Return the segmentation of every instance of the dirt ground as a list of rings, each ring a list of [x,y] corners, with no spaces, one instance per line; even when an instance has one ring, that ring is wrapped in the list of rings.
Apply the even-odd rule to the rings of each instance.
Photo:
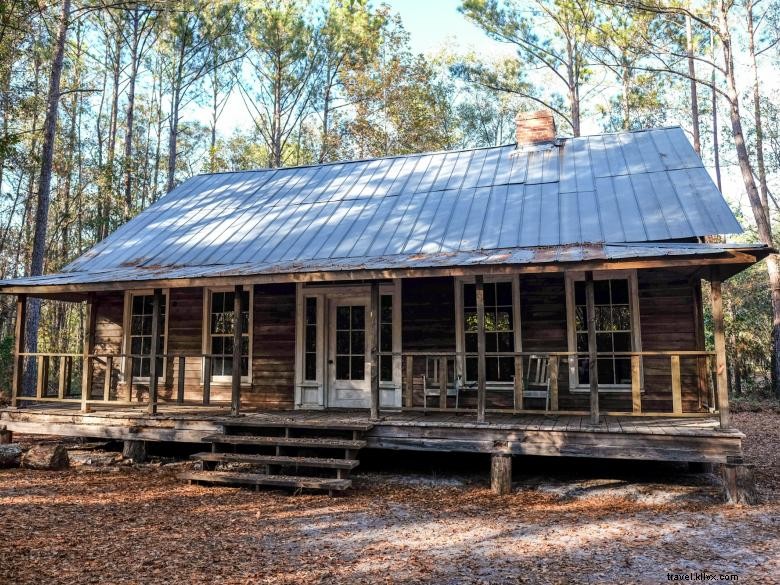
[[[607,466],[561,460],[558,468],[515,460],[515,489],[511,495],[497,498],[488,491],[486,468],[424,471],[427,460],[388,471],[375,464],[356,476],[356,490],[348,496],[336,497],[183,485],[174,478],[183,464],[161,463],[138,466],[115,465],[112,455],[86,455],[93,462],[64,472],[0,470],[0,583],[18,584],[81,583],[249,583],[288,584],[311,583],[665,583],[682,574],[736,575],[740,583],[780,583],[780,414],[744,413],[735,415],[735,424],[748,435],[745,445],[748,458],[757,464],[756,474],[765,503],[751,508],[721,504],[719,488],[713,476],[687,474],[684,469],[650,464]]]

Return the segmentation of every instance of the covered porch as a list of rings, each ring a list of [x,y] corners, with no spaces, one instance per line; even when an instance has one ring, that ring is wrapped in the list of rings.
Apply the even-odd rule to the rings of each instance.
[[[18,294],[15,366],[11,407],[57,404],[76,406],[85,413],[100,407],[144,409],[153,416],[164,406],[199,407],[228,406],[233,417],[245,410],[355,410],[373,422],[398,413],[438,413],[483,425],[494,414],[506,417],[563,416],[567,426],[598,429],[606,420],[653,419],[717,419],[721,429],[729,428],[721,280],[754,258],[741,253],[715,259],[683,258],[621,262],[594,261],[564,266],[490,266],[376,275],[353,273],[295,275],[291,277],[162,282],[149,288],[118,283],[99,291],[34,291],[41,296],[85,301],[87,319],[82,353],[25,352],[22,344],[28,294]],[[701,278],[710,281],[714,348],[705,349]]]

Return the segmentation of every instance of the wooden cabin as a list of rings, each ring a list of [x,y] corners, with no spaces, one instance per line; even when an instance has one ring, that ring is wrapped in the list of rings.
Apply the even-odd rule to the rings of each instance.
[[[11,430],[143,440],[202,441],[215,445],[198,480],[274,483],[212,470],[218,463],[251,455],[272,471],[297,457],[296,449],[334,445],[310,441],[336,441],[351,462],[360,447],[487,452],[504,471],[511,455],[531,454],[740,463],[742,435],[729,424],[720,282],[768,255],[767,247],[727,243],[713,236],[740,233],[740,226],[680,127],[557,139],[551,115],[541,112],[517,117],[517,144],[288,168],[200,175],[188,180],[56,274],[0,282],[0,293],[18,296],[16,359],[11,408],[0,411],[0,422]],[[23,345],[26,301],[33,297],[87,303],[86,343],[80,354],[26,353]],[[702,280],[712,292],[714,352],[704,346]],[[343,465],[329,490],[349,486]]]

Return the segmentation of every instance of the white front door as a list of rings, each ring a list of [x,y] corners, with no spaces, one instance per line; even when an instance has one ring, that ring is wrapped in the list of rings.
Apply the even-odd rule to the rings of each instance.
[[[334,295],[329,297],[327,368],[328,392],[327,406],[331,407],[352,408],[368,408],[370,403],[370,388],[371,366],[366,336],[369,314],[369,302],[366,296],[347,297]]]

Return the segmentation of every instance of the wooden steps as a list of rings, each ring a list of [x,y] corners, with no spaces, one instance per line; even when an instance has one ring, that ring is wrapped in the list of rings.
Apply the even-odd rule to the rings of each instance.
[[[293,438],[289,437],[265,436],[227,435],[218,434],[204,437],[203,441],[222,444],[237,444],[267,446],[299,447],[333,449],[344,449],[357,450],[366,446],[366,442],[362,440],[354,440],[342,439],[301,437]]]
[[[181,480],[214,484],[264,486],[303,489],[326,490],[330,493],[351,488],[350,472],[359,465],[357,452],[367,445],[362,435],[373,427],[370,423],[358,421],[326,421],[282,420],[265,421],[248,418],[232,419],[222,421],[224,432],[207,436],[202,440],[211,444],[212,451],[197,453],[191,458],[201,463],[201,470],[179,474]]]
[[[187,472],[179,474],[179,479],[214,484],[266,486],[304,488],[309,489],[342,491],[351,487],[351,479],[305,477],[301,476],[274,475],[251,473],[216,471],[202,471],[200,472]]]
[[[190,459],[201,461],[229,463],[248,463],[258,465],[277,465],[285,467],[305,467],[339,469],[351,470],[359,465],[359,460],[318,457],[301,457],[230,453],[221,453],[203,452],[192,455]]]

